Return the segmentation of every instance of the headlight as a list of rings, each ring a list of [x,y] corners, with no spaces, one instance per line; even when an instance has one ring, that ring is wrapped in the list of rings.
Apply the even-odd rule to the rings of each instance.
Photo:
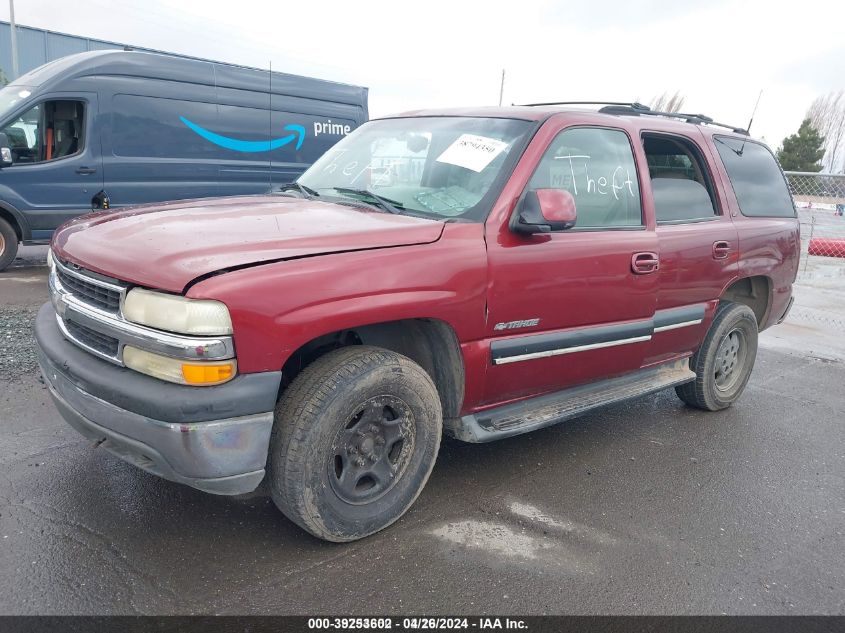
[[[227,307],[221,302],[210,300],[197,300],[135,288],[126,295],[123,308],[124,317],[131,322],[170,332],[193,335],[224,335],[232,333],[231,319]]]
[[[203,386],[210,386],[224,383],[234,378],[237,372],[237,368],[235,359],[216,362],[185,361],[152,353],[126,345],[123,351],[123,362],[127,367],[139,372],[167,381],[186,385]]]

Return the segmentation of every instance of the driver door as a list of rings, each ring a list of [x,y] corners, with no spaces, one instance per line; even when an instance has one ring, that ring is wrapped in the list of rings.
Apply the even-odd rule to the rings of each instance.
[[[13,165],[0,171],[0,185],[9,188],[9,202],[24,213],[32,231],[32,240],[46,240],[59,225],[66,220],[91,210],[93,197],[103,188],[103,173],[99,148],[99,140],[94,123],[97,113],[97,95],[93,93],[56,93],[47,95],[34,104],[29,104],[6,122],[1,131],[7,134],[13,159]]]
[[[553,188],[568,190],[576,201],[577,222],[573,228],[558,232],[524,235],[513,232],[508,225],[509,215],[492,213],[486,225],[490,273],[489,277],[487,334],[490,345],[490,361],[485,388],[485,403],[493,404],[619,375],[641,368],[649,348],[658,287],[657,267],[638,266],[637,259],[657,258],[658,244],[652,220],[646,221],[642,209],[637,165],[628,130],[600,127],[572,127],[540,131],[521,161],[538,161],[522,191]]]

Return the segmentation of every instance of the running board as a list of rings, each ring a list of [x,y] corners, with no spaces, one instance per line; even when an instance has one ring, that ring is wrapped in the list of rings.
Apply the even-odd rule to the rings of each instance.
[[[475,443],[488,442],[536,430],[576,417],[605,405],[616,403],[694,380],[696,376],[690,369],[688,358],[637,371],[631,374],[535,397],[462,417],[447,419],[444,423],[446,432],[459,440]]]

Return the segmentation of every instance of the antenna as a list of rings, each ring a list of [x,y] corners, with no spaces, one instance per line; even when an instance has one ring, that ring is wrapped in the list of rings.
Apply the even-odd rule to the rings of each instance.
[[[500,87],[499,101],[498,104],[501,108],[502,102],[503,94],[505,79],[505,70],[503,67],[502,71]]]
[[[743,140],[742,145],[738,153],[738,156],[742,156],[744,150],[744,146],[747,138],[750,133],[751,126],[758,106],[763,92],[762,88],[759,94],[756,102],[748,125],[746,128],[746,136]]]
[[[272,83],[272,59],[270,59],[269,64],[269,105],[268,128],[268,142],[269,164],[269,182],[270,192],[272,192],[273,183],[272,160],[272,122],[273,118],[272,99],[273,94]]]

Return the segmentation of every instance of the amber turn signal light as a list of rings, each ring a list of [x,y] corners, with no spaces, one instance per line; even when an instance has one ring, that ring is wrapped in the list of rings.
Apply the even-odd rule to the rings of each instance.
[[[235,372],[234,361],[222,364],[182,364],[182,373],[186,383],[192,385],[201,385],[218,384],[229,380],[233,377]]]

